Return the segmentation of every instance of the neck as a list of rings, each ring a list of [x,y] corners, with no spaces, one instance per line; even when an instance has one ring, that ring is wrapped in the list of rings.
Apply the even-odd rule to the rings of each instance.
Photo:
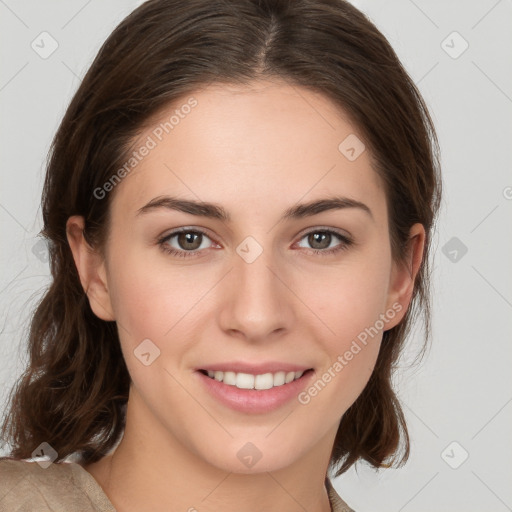
[[[103,458],[96,463],[84,466],[98,482],[118,512],[129,512],[142,510],[163,511],[213,512],[220,510],[227,512],[239,511],[241,507],[247,512],[265,510],[270,512],[286,510],[292,512],[330,512],[331,508],[324,482],[336,429],[332,429],[319,445],[288,466],[280,468],[247,473],[239,473],[223,470],[209,463],[184,445],[154,419],[150,411],[144,408],[137,399],[128,403],[126,426],[123,438],[114,453]]]

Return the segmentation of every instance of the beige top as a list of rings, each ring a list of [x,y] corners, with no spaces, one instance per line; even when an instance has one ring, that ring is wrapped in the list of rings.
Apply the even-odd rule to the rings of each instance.
[[[8,459],[0,460],[0,512],[108,512],[116,512],[114,507],[92,475],[77,463],[55,463],[44,469],[39,463]],[[334,489],[330,481],[326,478],[326,486],[331,504],[332,512],[354,512],[339,496]]]

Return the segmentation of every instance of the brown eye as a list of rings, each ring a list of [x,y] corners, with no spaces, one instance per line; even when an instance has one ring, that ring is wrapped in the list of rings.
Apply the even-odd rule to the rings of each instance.
[[[308,246],[300,245],[298,246],[308,249],[316,254],[327,255],[332,254],[338,251],[346,249],[354,242],[347,236],[329,229],[317,229],[316,231],[312,231],[304,235],[301,240],[306,240]],[[337,239],[339,243],[335,243]]]
[[[195,250],[199,248],[201,244],[202,238],[202,234],[195,232],[185,232],[177,234],[177,241],[180,248],[184,250]]]
[[[330,233],[326,232],[316,232],[308,234],[308,242],[313,249],[327,249],[330,245],[332,237]]]
[[[181,230],[173,232],[158,240],[158,245],[167,253],[176,256],[188,257],[200,255],[203,249],[207,249],[210,238],[203,232],[199,230],[185,229],[181,229]]]

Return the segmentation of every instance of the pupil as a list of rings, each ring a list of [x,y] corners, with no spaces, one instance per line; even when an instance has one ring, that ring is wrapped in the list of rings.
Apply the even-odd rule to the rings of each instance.
[[[189,250],[197,249],[201,245],[200,240],[201,235],[197,233],[192,233],[188,232],[179,234],[178,238],[178,242],[181,248],[186,249],[191,249]],[[198,241],[199,239],[199,243],[197,243]],[[194,239],[195,236],[195,241]]]
[[[315,233],[311,234],[309,238],[309,242],[312,247],[316,249],[324,249],[330,246],[330,239],[331,235],[328,233],[322,232],[320,233]],[[320,247],[314,245],[320,242]]]

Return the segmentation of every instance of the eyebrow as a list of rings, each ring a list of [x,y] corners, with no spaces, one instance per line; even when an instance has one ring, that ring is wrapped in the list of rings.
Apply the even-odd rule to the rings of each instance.
[[[136,211],[137,216],[151,212],[162,208],[186,213],[197,216],[221,220],[227,222],[231,222],[231,216],[222,206],[214,203],[182,199],[170,196],[160,196],[153,199]],[[281,220],[290,219],[298,219],[316,215],[326,211],[346,209],[358,209],[364,211],[373,219],[373,215],[369,207],[365,204],[359,201],[346,197],[334,196],[292,206],[285,211]]]

